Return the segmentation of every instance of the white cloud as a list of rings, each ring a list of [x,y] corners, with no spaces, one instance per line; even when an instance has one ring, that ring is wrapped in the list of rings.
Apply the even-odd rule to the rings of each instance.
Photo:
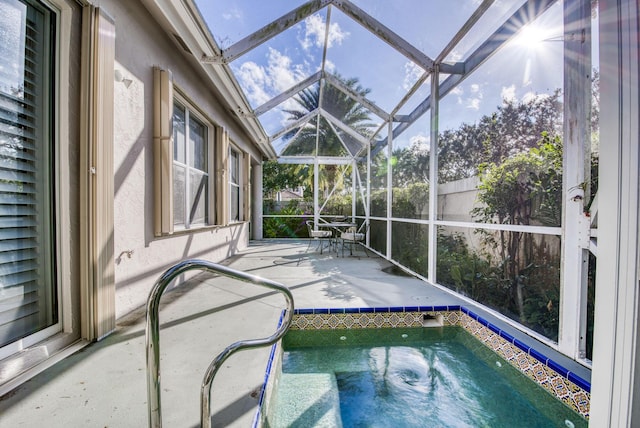
[[[453,49],[446,58],[447,62],[458,62],[462,60],[463,58],[463,54],[455,49]]]
[[[464,93],[464,90],[462,86],[458,86],[451,90],[451,94],[456,97],[458,106],[463,104],[463,99],[462,97]]]
[[[322,19],[319,15],[313,15],[305,19],[305,34],[303,40],[300,42],[304,50],[309,50],[312,46],[321,47],[324,39],[325,24]]]
[[[412,150],[419,152],[428,152],[430,147],[430,136],[425,135],[421,133],[410,137],[410,142]]]
[[[473,110],[479,110],[480,106],[481,99],[479,98],[471,98],[467,100],[467,102],[466,107]]]
[[[512,84],[511,86],[507,87],[502,87],[501,94],[501,99],[504,101],[514,101],[516,100],[515,89],[515,85]]]
[[[451,90],[450,93],[457,96],[462,96],[464,92],[462,86],[457,86]]]
[[[269,100],[270,98],[266,90],[268,78],[267,77],[264,68],[253,62],[249,61],[242,64],[237,72],[238,78],[249,100],[258,105],[259,105]]]
[[[304,50],[307,50],[314,46],[319,48],[323,47],[326,25],[321,15],[316,14],[308,17],[304,20],[305,28],[305,33],[303,39],[299,41]],[[350,32],[343,31],[337,23],[332,23],[329,28],[329,33],[327,43],[328,44],[327,48],[332,47],[334,43],[341,44],[344,39],[349,36]]]
[[[240,20],[243,18],[242,10],[241,10],[237,7],[234,6],[231,10],[222,14],[223,19],[228,21],[233,19]]]
[[[300,68],[303,65],[292,65],[292,61],[291,58],[270,47],[269,52],[267,70],[266,72],[269,78],[269,86],[277,92],[282,92],[289,88],[302,78]]]
[[[539,94],[532,92],[528,92],[524,94],[522,98],[522,102],[527,103],[532,101],[541,100],[549,97],[551,95],[549,94]]]
[[[325,60],[325,65],[324,67],[325,71],[332,73],[335,73],[336,67],[335,63],[331,61],[328,59]]]
[[[411,61],[407,61],[404,66],[405,75],[404,78],[402,88],[406,91],[410,90],[417,80],[424,74],[424,70],[413,62]]]
[[[291,58],[283,54],[276,49],[270,48],[268,54],[267,62],[266,66],[259,65],[254,62],[250,61],[243,63],[237,72],[238,79],[241,85],[244,89],[250,102],[255,105],[260,105],[267,101],[276,95],[288,89],[303,79],[309,74],[307,68],[309,64],[293,64]]]
[[[482,85],[475,83],[468,86],[468,91],[471,96],[464,98],[465,91],[463,87],[459,86],[452,90],[452,93],[457,96],[457,100],[459,105],[464,106],[469,109],[479,110],[481,102],[483,98]]]
[[[330,25],[328,41],[328,48],[332,47],[334,43],[341,44],[350,34],[349,32],[343,31],[337,23],[334,23]]]

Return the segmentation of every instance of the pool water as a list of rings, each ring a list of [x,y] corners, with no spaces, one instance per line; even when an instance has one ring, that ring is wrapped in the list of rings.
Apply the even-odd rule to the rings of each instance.
[[[283,341],[282,372],[277,380],[265,426],[390,427],[547,427],[587,427],[587,421],[484,346],[460,327],[412,328],[306,331],[289,331]]]

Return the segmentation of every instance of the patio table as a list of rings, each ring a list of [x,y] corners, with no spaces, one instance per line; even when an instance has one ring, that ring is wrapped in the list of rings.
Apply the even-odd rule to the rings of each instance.
[[[357,227],[357,223],[353,222],[329,222],[323,223],[319,222],[318,225],[319,228],[330,228],[334,230],[339,233],[344,231],[351,227]],[[334,233],[332,240],[332,244],[335,244],[336,252],[338,251],[338,247],[337,242],[338,235]]]

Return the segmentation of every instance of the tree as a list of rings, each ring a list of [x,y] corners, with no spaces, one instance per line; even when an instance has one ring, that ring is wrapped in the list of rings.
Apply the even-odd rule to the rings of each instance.
[[[429,183],[429,158],[430,150],[423,144],[415,143],[406,148],[394,150],[392,155],[393,183],[393,187],[404,187],[412,183]]]
[[[533,97],[527,101],[519,102],[512,100],[504,100],[502,105],[493,114],[483,116],[476,124],[463,124],[458,130],[446,130],[440,135],[438,146],[439,182],[446,182],[478,175],[480,165],[488,163],[496,164],[536,146],[542,134],[546,133],[551,136],[560,134],[562,123],[562,107],[560,90],[556,90],[553,94]]]
[[[289,116],[288,120],[292,122],[296,121],[318,108],[322,97],[322,108],[340,121],[365,137],[370,136],[373,124],[369,122],[369,111],[354,99],[330,83],[325,82],[302,91],[293,99],[300,108],[284,110]],[[352,137],[333,126],[323,117],[319,115],[301,127],[291,130],[283,137],[285,141],[289,140],[288,145],[282,152],[283,156],[317,155],[322,156],[350,156],[358,151],[362,146]],[[341,188],[350,184],[350,178],[348,174],[350,167],[342,167],[335,165],[327,164],[321,166],[318,180],[320,195],[326,199],[336,184]],[[356,77],[342,81],[345,86],[363,98],[371,91],[360,86]],[[305,177],[306,188],[313,189],[313,173],[308,167]],[[316,141],[319,145],[316,151]]]
[[[318,108],[322,96],[322,108],[354,130],[364,136],[369,136],[373,125],[369,121],[369,111],[354,99],[330,83],[324,82],[323,86],[317,85],[302,91],[294,99],[300,108],[283,110],[290,115],[289,120],[296,121]],[[341,143],[340,138],[348,145],[354,142],[346,135],[337,136],[325,118],[318,116],[301,128],[294,129],[284,136],[285,141],[295,137],[281,154],[286,156],[307,155],[311,154],[333,156],[345,154],[345,148]],[[356,77],[341,81],[345,86],[362,97],[366,96],[372,90],[363,88]],[[316,150],[316,139],[320,147]]]
[[[293,189],[305,185],[308,179],[309,173],[309,169],[308,165],[289,164],[281,164],[276,161],[267,161],[263,163],[263,194],[265,198],[274,199],[276,192],[286,189]]]
[[[562,143],[558,136],[552,137],[544,132],[538,146],[512,156],[498,163],[491,162],[480,165],[480,181],[477,198],[480,205],[471,212],[477,220],[483,223],[493,223],[513,225],[528,225],[536,223],[544,225],[559,226],[561,221],[562,169]],[[517,231],[501,230],[494,232],[483,230],[484,243],[488,248],[489,257],[496,254],[501,262],[503,282],[508,285],[515,310],[521,322],[526,325],[531,324],[530,318],[535,315],[538,325],[546,321],[540,318],[540,302],[549,309],[550,326],[557,321],[558,296],[556,287],[544,285],[556,284],[559,280],[539,281],[538,287],[526,290],[534,275],[545,275],[554,270],[552,266],[540,266],[540,260],[550,259],[544,239],[536,240],[532,234]],[[505,307],[510,307],[509,302],[504,302]],[[542,295],[534,296],[535,292],[539,294],[542,289]],[[549,335],[552,329],[543,333]],[[537,268],[545,268],[540,272]]]

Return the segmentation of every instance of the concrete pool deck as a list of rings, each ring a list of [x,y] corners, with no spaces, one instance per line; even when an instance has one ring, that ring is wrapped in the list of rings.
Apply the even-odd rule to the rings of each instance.
[[[145,314],[143,308],[119,320],[116,331],[100,342],[91,344],[36,376],[0,399],[0,426],[28,427],[45,425],[51,427],[142,427],[148,425],[144,333]],[[160,339],[163,425],[169,427],[199,427],[199,394],[203,375],[211,360],[227,346],[238,340],[265,337],[273,333],[285,303],[281,296],[261,287],[203,273],[163,296],[160,313],[161,332]],[[335,253],[307,251],[307,241],[284,240],[253,241],[248,249],[222,263],[232,268],[280,282],[293,292],[296,308],[340,308],[431,305],[469,305],[453,295],[413,277],[386,273],[391,263],[369,253],[367,258],[360,248],[354,257],[336,257]],[[250,427],[253,420],[269,354],[269,348],[238,352],[225,362],[213,383],[212,410],[214,426]],[[590,377],[587,369],[574,364],[585,379]]]

